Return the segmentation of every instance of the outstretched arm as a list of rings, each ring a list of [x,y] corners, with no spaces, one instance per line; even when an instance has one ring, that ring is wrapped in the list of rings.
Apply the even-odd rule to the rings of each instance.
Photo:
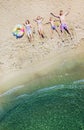
[[[70,12],[68,10],[66,13],[65,11],[65,16],[67,16]]]
[[[33,21],[37,22],[36,18],[35,20],[34,18]]]
[[[61,20],[57,19],[59,20],[55,19],[54,22],[59,22]]]
[[[48,22],[43,25],[49,24],[51,23],[49,22]]]
[[[65,16],[67,16],[70,12],[71,7],[70,9],[69,7],[68,11],[65,12]]]
[[[23,24],[25,26],[26,26],[24,22]]]
[[[30,28],[32,28],[32,25],[30,23]]]
[[[44,19],[42,16],[41,18],[42,22]]]
[[[57,18],[61,18],[60,17],[55,15],[52,13],[50,13],[51,15]]]

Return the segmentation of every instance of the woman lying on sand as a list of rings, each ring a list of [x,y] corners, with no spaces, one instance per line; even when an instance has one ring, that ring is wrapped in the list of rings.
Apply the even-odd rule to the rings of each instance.
[[[71,35],[66,22],[65,20],[65,16],[67,16],[68,15],[70,11],[69,12],[70,8],[68,11],[64,13],[63,10],[60,10],[60,12],[58,16],[54,15],[56,14],[50,13],[50,14],[57,18],[59,18],[61,25],[60,24],[61,35],[63,32],[64,29],[70,36],[71,38]]]
[[[24,23],[26,24],[22,24],[25,26],[27,34],[29,41],[30,43],[32,40],[32,32],[31,28],[32,28],[29,20],[28,20]]]
[[[38,30],[39,35],[43,38],[44,38],[43,26],[42,25],[43,18],[39,16],[33,21],[37,22]]]

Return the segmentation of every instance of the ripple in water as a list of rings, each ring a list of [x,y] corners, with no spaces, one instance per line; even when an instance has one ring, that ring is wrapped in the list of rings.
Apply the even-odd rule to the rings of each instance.
[[[81,81],[75,81],[71,84],[67,85],[61,85],[53,86],[49,88],[46,88],[38,90],[37,91],[32,93],[33,94],[24,94],[16,97],[14,101],[11,103],[13,107],[7,111],[7,112],[0,120],[0,130],[84,130],[84,80],[79,80]]]

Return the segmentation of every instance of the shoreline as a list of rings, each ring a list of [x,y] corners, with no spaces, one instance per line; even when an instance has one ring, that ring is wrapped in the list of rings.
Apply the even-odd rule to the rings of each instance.
[[[84,54],[83,56],[84,52],[83,54],[84,46],[84,41],[82,40],[77,48],[70,49],[64,52],[64,48],[62,51],[62,52],[51,55],[46,59],[40,62],[35,64],[35,63],[30,66],[30,68],[28,65],[28,69],[24,69],[19,71],[17,71],[13,73],[8,74],[5,76],[4,77],[0,83],[0,94],[14,87],[14,86],[18,86],[24,84],[25,82],[25,84],[32,81],[37,78],[38,79],[40,77],[44,76],[44,77],[50,73],[56,71],[56,73],[59,69],[59,72],[65,70],[73,68],[76,64],[81,65],[82,65],[82,70],[83,68],[84,61],[83,63]],[[66,47],[65,50],[67,49]]]

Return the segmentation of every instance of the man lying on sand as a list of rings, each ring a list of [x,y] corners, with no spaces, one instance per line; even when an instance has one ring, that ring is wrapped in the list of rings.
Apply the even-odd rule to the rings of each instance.
[[[70,36],[71,38],[71,35],[66,22],[65,17],[66,16],[69,14],[70,10],[70,8],[68,11],[64,13],[63,10],[60,10],[60,12],[58,16],[54,15],[56,14],[50,13],[50,14],[57,18],[59,18],[61,24],[60,27],[61,32],[62,34],[64,29]]]

